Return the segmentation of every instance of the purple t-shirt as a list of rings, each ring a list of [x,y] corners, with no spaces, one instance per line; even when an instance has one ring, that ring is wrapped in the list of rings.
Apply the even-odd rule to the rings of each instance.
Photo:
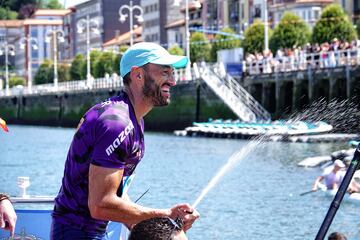
[[[86,113],[79,124],[77,132],[74,136],[70,147],[65,165],[64,175],[62,181],[62,186],[55,200],[55,207],[52,216],[57,221],[88,232],[101,233],[105,232],[108,221],[98,220],[91,217],[88,206],[88,184],[89,168],[90,164],[107,168],[124,169],[124,176],[131,175],[142,158],[144,154],[144,138],[143,134],[144,124],[142,119],[140,126],[137,121],[134,110],[128,97],[124,91],[119,96],[113,97],[108,100],[93,107]],[[117,192],[118,197],[122,195],[122,182]]]

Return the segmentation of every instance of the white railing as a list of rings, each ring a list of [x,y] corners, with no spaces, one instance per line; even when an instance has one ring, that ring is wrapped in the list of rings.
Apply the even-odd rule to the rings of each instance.
[[[254,60],[250,63],[245,61],[245,73],[251,75],[274,73],[297,71],[302,71],[310,69],[317,69],[332,68],[346,66],[360,65],[360,48],[354,48],[352,49],[342,50],[321,52],[317,53],[308,53],[302,52],[296,56],[287,56],[276,58],[264,58],[260,60]]]
[[[224,101],[240,119],[246,122],[268,121],[271,120],[271,116],[238,82],[226,72],[223,64],[215,64],[210,66],[203,64],[200,69],[201,77],[218,96],[224,100]]]
[[[115,76],[117,77],[100,78],[94,79],[88,83],[86,80],[59,82],[57,89],[53,83],[45,84],[33,85],[31,90],[27,87],[19,85],[11,88],[7,94],[5,89],[0,90],[0,97],[5,96],[30,95],[54,93],[74,92],[85,91],[100,89],[119,89],[123,86],[123,82],[121,77]],[[178,83],[187,82],[185,73],[185,69],[177,69],[175,72],[175,79]]]

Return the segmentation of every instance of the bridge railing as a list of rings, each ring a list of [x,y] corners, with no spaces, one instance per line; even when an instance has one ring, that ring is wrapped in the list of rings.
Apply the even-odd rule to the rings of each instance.
[[[254,60],[250,62],[245,62],[245,73],[249,75],[253,75],[273,73],[287,72],[296,71],[302,71],[310,69],[319,69],[340,67],[345,66],[360,65],[360,48],[355,48],[351,49],[321,52],[317,53],[308,53],[302,52],[298,55],[280,57],[268,58],[264,58],[260,60]]]
[[[5,96],[9,96],[41,94],[57,93],[72,92],[86,91],[100,89],[119,89],[123,86],[123,82],[121,77],[115,76],[112,77],[92,79],[88,82],[85,80],[69,81],[63,82],[59,82],[56,88],[53,83],[45,84],[33,85],[31,89],[27,87],[20,85],[10,88],[8,92],[6,92],[6,89],[0,89],[0,97]],[[176,69],[174,75],[177,83],[184,83],[188,81],[186,78],[185,69]]]

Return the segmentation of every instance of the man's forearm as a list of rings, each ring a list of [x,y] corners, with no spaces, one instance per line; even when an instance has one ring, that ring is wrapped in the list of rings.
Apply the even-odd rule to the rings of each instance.
[[[157,209],[145,207],[132,202],[128,198],[110,197],[112,198],[105,199],[99,203],[93,204],[89,203],[89,206],[92,217],[97,219],[108,220],[125,223],[130,225],[135,224],[143,220],[150,218],[157,217],[170,216],[171,212],[169,209]]]

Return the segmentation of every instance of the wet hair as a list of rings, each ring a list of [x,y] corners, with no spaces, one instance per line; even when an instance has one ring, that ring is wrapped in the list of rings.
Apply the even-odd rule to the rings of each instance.
[[[140,222],[134,226],[130,233],[128,240],[170,240],[174,239],[175,233],[181,229],[182,223],[178,223],[171,219],[167,217],[158,217],[154,218],[151,218]]]
[[[346,236],[339,232],[335,232],[331,233],[328,237],[328,240],[347,240]]]

